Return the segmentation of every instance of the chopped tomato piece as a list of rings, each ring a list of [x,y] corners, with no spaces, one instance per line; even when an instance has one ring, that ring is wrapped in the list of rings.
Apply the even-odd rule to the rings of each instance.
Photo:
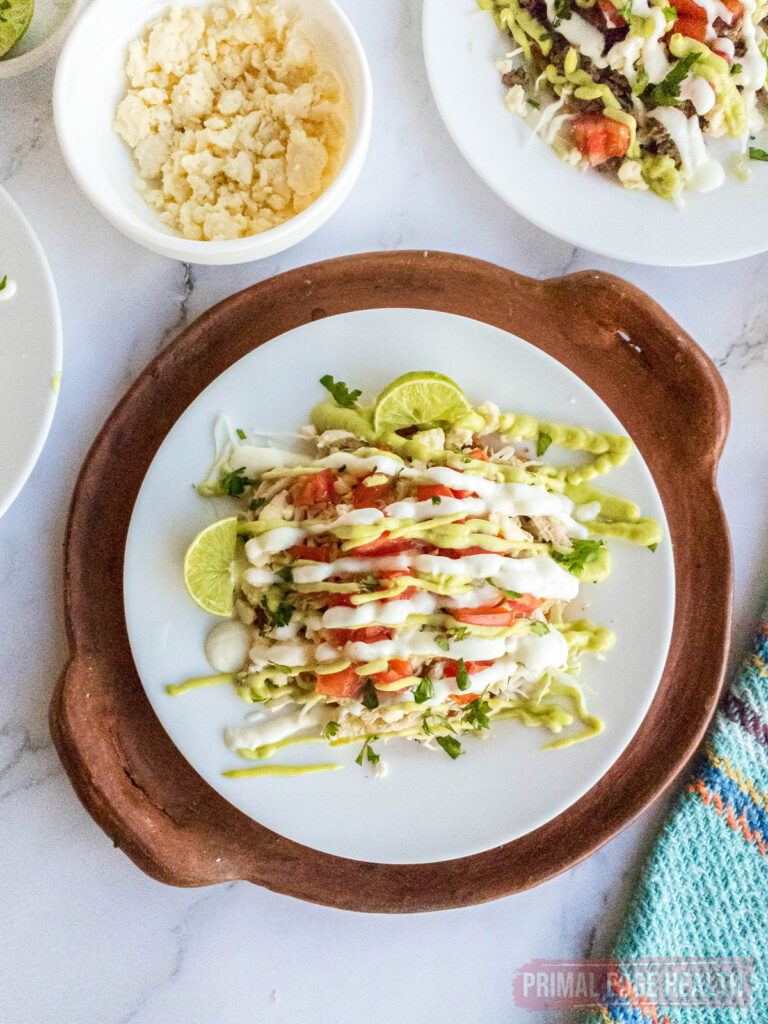
[[[451,693],[448,698],[460,706],[464,706],[477,699],[479,695],[475,693],[463,693],[457,694]]]
[[[364,683],[364,679],[356,674],[354,664],[346,668],[338,672],[317,676],[315,689],[316,693],[330,697],[345,698],[356,697]]]
[[[488,461],[489,457],[487,453],[483,449],[479,448],[475,448],[468,453],[470,458],[482,461]]]
[[[410,550],[420,549],[423,545],[420,541],[407,538],[398,538],[390,539],[386,533],[373,541],[358,546],[345,553],[345,557],[362,557],[395,555]]]
[[[293,492],[293,505],[298,506],[307,506],[331,501],[335,497],[334,485],[336,477],[332,469],[325,469],[317,473],[309,474],[300,479]]]
[[[331,561],[329,549],[320,546],[304,545],[294,545],[289,548],[288,552],[294,560],[304,559],[327,563]]]
[[[613,29],[624,27],[628,24],[619,12],[614,4],[609,0],[597,0],[598,6],[603,16],[606,28]]]
[[[350,642],[359,642],[370,644],[383,640],[390,640],[394,635],[394,630],[383,626],[365,626],[351,629],[336,629],[330,631],[332,642],[341,647]]]
[[[731,54],[721,50],[711,47],[713,53],[719,56],[727,62],[730,67],[734,62],[734,58]],[[713,89],[714,92],[714,86]]]
[[[378,574],[383,581],[390,580],[402,577],[412,577],[413,573],[409,570],[405,569],[398,569],[394,570],[381,570]],[[408,587],[395,597],[381,598],[385,602],[396,600],[407,600],[414,596],[417,592],[418,588],[412,587]]]
[[[393,658],[388,660],[388,669],[382,672],[373,674],[369,677],[374,680],[374,683],[387,684],[394,683],[401,679],[412,675],[412,666],[410,660],[406,659]]]
[[[631,132],[628,125],[612,119],[601,113],[586,113],[576,116],[572,122],[575,142],[582,155],[588,158],[591,165],[596,166],[613,157],[620,157],[625,155],[629,147],[631,139]]]
[[[444,557],[455,559],[465,556],[481,554],[492,554],[488,549],[477,546],[469,546],[469,547],[458,549],[450,548],[446,549],[440,548],[436,549],[435,553]]]
[[[741,0],[722,0],[722,2],[732,15],[731,25],[735,24],[742,19],[744,12],[744,6]]]
[[[388,480],[386,483],[369,486],[362,481],[355,486],[352,496],[352,503],[355,508],[360,508],[371,507],[382,508],[390,502],[392,494],[392,481]]]
[[[351,600],[354,595],[351,593],[328,593],[326,596],[327,603],[329,607],[354,607],[352,600]]]
[[[466,661],[465,664],[466,671],[470,674],[478,672],[490,667],[495,663],[492,659],[487,661]],[[458,661],[447,661],[444,667],[444,676],[448,678],[455,678],[457,674]]]
[[[526,594],[519,600],[505,600],[494,606],[483,606],[475,608],[455,608],[450,611],[451,616],[458,621],[469,624],[496,627],[504,627],[512,625],[517,619],[526,617],[541,604],[540,600]]]
[[[434,497],[451,497],[459,499],[463,499],[475,495],[475,491],[452,489],[444,485],[437,484],[435,485],[418,485],[416,493],[417,501],[424,501],[429,500]]]
[[[705,9],[693,0],[675,0],[674,7],[678,18],[685,17],[698,18],[707,21],[707,14]]]
[[[707,30],[707,23],[706,18],[690,17],[687,16],[683,17],[679,17],[674,24],[673,32],[698,41],[704,42]]]

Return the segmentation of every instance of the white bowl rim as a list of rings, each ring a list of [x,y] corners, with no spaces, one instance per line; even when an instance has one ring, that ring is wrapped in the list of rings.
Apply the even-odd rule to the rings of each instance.
[[[0,79],[9,79],[29,72],[36,69],[48,61],[61,50],[66,38],[79,16],[87,0],[73,0],[72,7],[62,22],[53,33],[32,49],[15,57],[0,59]]]
[[[319,0],[337,16],[349,38],[363,79],[362,111],[359,126],[343,165],[327,189],[304,210],[284,223],[266,231],[238,239],[214,241],[191,240],[177,234],[169,234],[144,222],[125,215],[121,210],[110,207],[79,172],[68,141],[65,112],[64,85],[71,61],[75,60],[79,39],[83,29],[98,12],[99,4],[97,0],[83,14],[64,45],[55,75],[53,94],[54,123],[62,154],[73,178],[100,213],[123,233],[136,242],[157,251],[202,263],[221,257],[243,258],[263,247],[277,253],[293,244],[289,239],[296,233],[301,240],[321,225],[311,223],[323,214],[322,208],[330,205],[332,213],[344,199],[339,194],[352,187],[368,149],[372,124],[373,90],[372,78],[365,50],[351,21],[335,0]],[[158,0],[158,8],[170,7],[169,0]]]

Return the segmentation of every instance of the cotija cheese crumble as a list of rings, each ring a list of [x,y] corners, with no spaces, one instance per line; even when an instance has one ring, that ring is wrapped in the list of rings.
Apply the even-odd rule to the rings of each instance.
[[[175,6],[148,27],[143,37],[130,43],[126,68],[129,87],[117,110],[114,128],[132,150],[139,172],[136,187],[164,224],[192,240],[222,240],[246,237],[278,226],[306,208],[327,188],[339,170],[347,132],[342,85],[336,75],[322,64],[299,19],[273,0],[232,0],[205,8]]]

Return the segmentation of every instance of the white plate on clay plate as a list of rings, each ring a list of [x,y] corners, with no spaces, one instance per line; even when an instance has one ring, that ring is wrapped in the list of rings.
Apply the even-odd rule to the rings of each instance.
[[[456,760],[401,739],[378,745],[389,769],[383,779],[354,764],[359,744],[342,747],[294,746],[276,754],[277,761],[289,764],[340,761],[345,770],[288,778],[225,779],[221,772],[246,765],[221,742],[224,726],[241,724],[250,708],[223,686],[169,697],[165,685],[210,672],[203,653],[204,637],[215,621],[195,606],[185,591],[182,572],[185,549],[203,527],[232,510],[199,498],[190,484],[203,478],[212,462],[212,427],[221,413],[245,431],[292,432],[307,422],[311,407],[326,396],[317,379],[327,373],[375,396],[386,383],[408,370],[430,368],[453,377],[474,404],[490,399],[502,408],[622,433],[623,429],[608,407],[569,370],[527,343],[495,327],[454,315],[418,309],[371,309],[329,317],[306,324],[264,344],[232,366],[200,394],[172,428],[150,466],[135,505],[125,550],[124,595],[128,631],[136,666],[154,710],[173,741],[195,770],[234,806],[272,830],[309,847],[343,857],[388,863],[421,863],[458,858],[504,844],[542,825],[579,799],[608,770],[632,738],[653,699],[665,662],[674,611],[674,573],[670,543],[662,543],[653,557],[646,549],[612,541],[613,570],[607,581],[588,589],[588,615],[617,632],[617,644],[604,661],[588,660],[583,678],[590,690],[590,708],[607,722],[602,735],[558,751],[540,749],[551,735],[510,722],[499,723],[486,741],[465,740],[466,754]],[[664,513],[652,477],[637,453],[609,476],[609,489],[630,497],[666,528]]]
[[[762,253],[768,249],[768,163],[749,161],[751,180],[743,183],[728,173],[723,187],[705,194],[684,193],[684,205],[677,206],[648,192],[628,191],[595,170],[582,172],[559,159],[551,147],[532,135],[532,126],[504,106],[501,76],[492,63],[517,45],[497,30],[490,12],[478,9],[477,0],[423,0],[423,46],[428,75],[437,107],[454,142],[478,175],[511,207],[542,229],[567,242],[616,259],[659,266],[688,266],[720,263]],[[716,139],[717,155],[737,143]],[[766,134],[754,145],[768,149]]]
[[[5,288],[0,289],[0,516],[6,511],[18,494],[36,463],[48,434],[56,406],[62,363],[62,336],[59,306],[54,283],[45,255],[32,229],[10,196],[0,188],[0,283],[7,277]]]

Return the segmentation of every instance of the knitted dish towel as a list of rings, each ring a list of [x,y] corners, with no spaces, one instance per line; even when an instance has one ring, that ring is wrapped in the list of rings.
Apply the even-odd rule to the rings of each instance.
[[[619,993],[614,986],[604,1005],[589,1014],[589,1024],[768,1024],[768,668],[768,608],[749,641],[745,658],[734,682],[727,688],[702,748],[695,758],[682,793],[660,835],[636,891],[612,956],[618,967]],[[683,1000],[664,998],[660,989],[647,988],[645,996],[631,981],[633,971],[627,960],[697,958],[747,959],[744,972],[748,975],[754,960],[748,1006],[726,1006],[682,1005]],[[707,998],[712,1000],[713,986],[706,984]],[[735,991],[730,977],[731,1002]]]

